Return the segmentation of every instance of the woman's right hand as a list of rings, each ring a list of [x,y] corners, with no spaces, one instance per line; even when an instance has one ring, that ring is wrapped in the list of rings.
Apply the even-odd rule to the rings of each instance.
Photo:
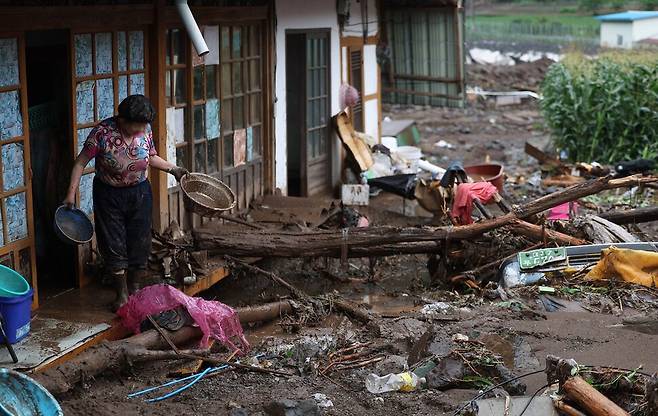
[[[62,203],[70,209],[71,209],[75,207],[75,194],[71,195],[67,195],[67,196]]]

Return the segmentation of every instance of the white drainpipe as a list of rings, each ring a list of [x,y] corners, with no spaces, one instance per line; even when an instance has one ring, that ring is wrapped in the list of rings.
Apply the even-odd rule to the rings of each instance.
[[[209,49],[196,22],[188,5],[186,0],[175,0],[176,7],[187,32],[199,56],[205,55],[209,53]]]

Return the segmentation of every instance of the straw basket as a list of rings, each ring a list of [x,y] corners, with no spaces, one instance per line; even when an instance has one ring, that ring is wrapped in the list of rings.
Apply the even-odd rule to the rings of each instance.
[[[186,210],[193,212],[203,217],[213,217],[232,209],[236,206],[236,197],[232,190],[225,184],[221,181],[211,176],[199,173],[189,173],[181,178],[180,185],[183,192],[183,198]]]

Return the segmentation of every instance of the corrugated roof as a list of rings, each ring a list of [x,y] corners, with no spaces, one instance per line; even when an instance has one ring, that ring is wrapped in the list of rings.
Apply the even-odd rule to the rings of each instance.
[[[630,22],[638,20],[653,18],[658,18],[658,11],[628,11],[598,16],[595,18],[603,22]]]

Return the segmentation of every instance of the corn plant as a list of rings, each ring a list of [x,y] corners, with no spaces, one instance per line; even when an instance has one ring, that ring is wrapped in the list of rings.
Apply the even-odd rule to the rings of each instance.
[[[565,151],[572,161],[612,163],[637,158],[656,158],[658,154],[658,55],[654,53],[636,53],[624,54],[616,53],[603,55],[596,59],[590,59],[580,56],[570,56],[550,68],[542,85],[542,98],[541,107],[544,117],[558,148]]]

